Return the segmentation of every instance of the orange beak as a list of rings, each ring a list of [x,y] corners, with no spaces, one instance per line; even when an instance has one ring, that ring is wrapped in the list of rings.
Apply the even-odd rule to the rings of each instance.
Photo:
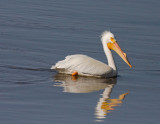
[[[123,52],[116,41],[112,39],[113,41],[112,42],[114,43],[107,43],[108,48],[115,51],[130,67],[131,69],[132,67],[132,66],[129,61],[126,55],[127,54]]]

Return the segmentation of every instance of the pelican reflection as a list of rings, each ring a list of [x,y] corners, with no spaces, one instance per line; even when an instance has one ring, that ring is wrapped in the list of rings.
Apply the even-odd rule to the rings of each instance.
[[[100,120],[101,119],[106,118],[107,114],[114,110],[116,106],[118,106],[123,103],[121,102],[128,93],[124,93],[118,96],[120,97],[116,99],[111,99],[110,96],[112,89],[116,83],[117,82],[117,78],[109,78],[105,79],[101,78],[85,77],[82,77],[78,76],[77,78],[69,75],[61,74],[56,74],[58,75],[54,76],[54,81],[59,83],[54,84],[54,86],[58,86],[63,87],[63,91],[65,92],[74,93],[87,93],[96,91],[104,89],[104,91],[101,98],[100,97],[95,108],[95,114],[96,118]]]
[[[105,79],[101,78],[85,77],[78,76],[77,78],[69,75],[61,74],[56,74],[58,75],[54,76],[54,81],[57,82],[59,82],[54,85],[55,86],[59,86],[64,88],[63,92],[78,93],[87,93],[97,91],[103,89],[104,89],[109,86],[112,85],[114,85],[116,82],[116,78],[111,78]]]

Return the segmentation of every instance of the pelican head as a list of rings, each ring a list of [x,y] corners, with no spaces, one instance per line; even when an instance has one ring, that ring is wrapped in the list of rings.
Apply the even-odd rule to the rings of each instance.
[[[106,31],[102,33],[102,35],[101,39],[103,43],[104,41],[109,50],[113,50],[128,64],[131,68],[132,66],[129,61],[127,57],[126,53],[123,52],[117,42],[114,36],[114,34],[109,31]]]

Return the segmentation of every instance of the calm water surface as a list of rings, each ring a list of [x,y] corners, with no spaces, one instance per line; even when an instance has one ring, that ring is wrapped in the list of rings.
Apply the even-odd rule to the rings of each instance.
[[[159,116],[160,114],[160,100],[159,96],[160,90],[160,48],[159,50],[160,42],[160,18],[159,14],[160,10],[160,0],[137,0],[131,1],[127,0],[115,1],[103,0],[99,1],[87,0],[62,0],[58,1],[52,0],[16,0],[12,1],[6,0],[1,0],[0,3],[0,123],[7,124],[64,124],[100,123],[119,124],[159,124],[160,120]],[[104,55],[100,39],[100,34],[105,30],[111,30],[115,35],[121,47],[127,54],[134,68],[130,69],[118,55],[114,54],[116,62],[119,72],[119,76],[115,79],[100,79],[79,77],[78,79],[73,79],[69,76],[59,75],[54,71],[50,70],[51,65],[62,59],[67,55],[79,53],[88,55],[104,62],[107,62],[105,55]]]

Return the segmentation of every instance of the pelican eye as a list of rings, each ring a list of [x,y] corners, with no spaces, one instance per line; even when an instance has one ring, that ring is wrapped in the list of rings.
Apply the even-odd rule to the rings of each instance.
[[[112,36],[110,39],[114,44],[115,40]]]

